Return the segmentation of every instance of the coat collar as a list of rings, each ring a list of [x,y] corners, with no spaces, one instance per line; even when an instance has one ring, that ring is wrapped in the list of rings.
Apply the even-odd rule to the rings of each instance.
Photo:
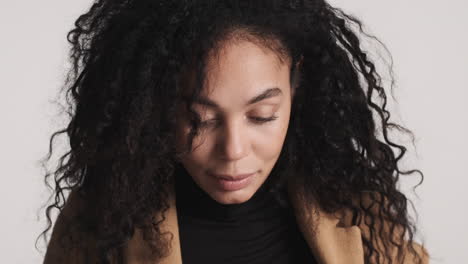
[[[312,252],[319,264],[364,264],[364,254],[361,237],[361,231],[358,226],[343,226],[337,217],[326,213],[321,210],[315,210],[309,206],[304,206],[297,199],[293,199],[293,203],[295,210],[296,220],[300,229]],[[171,248],[167,255],[161,260],[160,264],[182,264],[176,206],[175,195],[169,197],[169,208],[166,212],[166,218],[161,224],[161,228],[163,232],[169,232],[173,234],[171,244]],[[141,233],[138,228],[127,246],[125,253],[126,263],[135,264],[152,263],[148,253],[148,249],[145,249]],[[317,211],[312,215],[311,211]]]

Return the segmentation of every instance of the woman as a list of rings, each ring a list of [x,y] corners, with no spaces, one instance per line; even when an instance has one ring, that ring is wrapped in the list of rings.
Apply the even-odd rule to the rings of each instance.
[[[55,172],[55,202],[47,208],[48,231],[52,225],[50,215],[53,207],[60,210],[43,263],[280,263],[428,263],[427,251],[412,240],[416,230],[407,213],[407,198],[397,188],[399,176],[419,171],[401,171],[398,164],[405,151],[404,147],[389,140],[386,133],[393,127],[407,130],[389,121],[385,93],[373,63],[368,59],[352,26],[361,25],[358,20],[320,0],[296,1],[167,1],[142,0],[138,1],[96,1],[87,13],[79,17],[68,37],[72,47],[73,69],[69,77],[68,90],[71,120],[67,128],[54,134],[68,133],[71,148]],[[65,203],[65,190],[72,190]],[[392,146],[400,150],[399,156],[394,154]]]

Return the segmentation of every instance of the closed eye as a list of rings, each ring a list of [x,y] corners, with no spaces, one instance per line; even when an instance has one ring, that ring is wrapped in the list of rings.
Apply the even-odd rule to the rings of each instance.
[[[270,117],[265,118],[261,117],[254,117],[250,118],[255,121],[254,122],[260,123],[264,123],[272,121],[278,118],[276,117],[278,116],[272,116]]]
[[[250,117],[253,123],[258,124],[266,124],[264,123],[270,122],[277,119],[279,117],[277,116],[272,116],[270,117],[265,117],[267,118],[261,117]],[[211,119],[202,122],[199,124],[203,127],[206,127],[214,125],[216,125],[217,122],[221,120],[217,119]]]

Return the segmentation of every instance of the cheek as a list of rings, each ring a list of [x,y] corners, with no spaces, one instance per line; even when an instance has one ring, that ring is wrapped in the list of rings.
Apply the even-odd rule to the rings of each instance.
[[[178,124],[175,133],[175,141],[177,151],[180,151],[185,150],[185,147],[187,143],[186,140],[188,132],[186,130],[181,124]]]
[[[252,142],[253,149],[255,153],[265,160],[272,159],[278,157],[282,149],[286,135],[289,121],[289,118],[278,119],[274,125],[272,124],[267,127],[263,128],[256,133],[256,138]]]
[[[273,156],[278,152],[281,150],[284,140],[284,138],[285,134],[281,131],[275,131],[273,133],[263,137],[254,143],[259,147],[261,147],[261,152],[262,152],[266,155],[270,154],[269,153]]]
[[[208,164],[209,158],[210,149],[212,148],[210,140],[206,136],[200,135],[194,137],[192,142],[193,150],[189,153],[185,153],[188,147],[189,142],[188,137],[190,130],[189,126],[179,126],[176,135],[176,146],[178,151],[184,151],[185,155],[182,156],[182,160],[186,163],[190,164],[192,168],[193,167],[201,166],[204,164]]]
[[[186,119],[178,117],[180,118],[177,122],[175,133],[175,142],[177,151],[185,151],[187,149],[189,141],[190,126]],[[200,136],[195,136],[193,140],[192,146],[194,147],[200,144],[201,140],[200,141]]]

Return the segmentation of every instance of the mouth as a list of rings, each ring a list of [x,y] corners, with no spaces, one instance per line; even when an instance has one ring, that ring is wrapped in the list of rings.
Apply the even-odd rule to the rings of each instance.
[[[213,176],[217,178],[220,178],[224,180],[231,181],[237,181],[242,180],[251,176],[257,172],[252,172],[254,173],[246,173],[233,175],[227,174],[222,174],[212,173]]]
[[[235,191],[240,190],[248,186],[252,181],[256,172],[252,173],[244,174],[240,174],[233,176],[234,175],[216,174],[212,174],[212,176],[214,176],[216,186],[220,189],[224,191]]]

